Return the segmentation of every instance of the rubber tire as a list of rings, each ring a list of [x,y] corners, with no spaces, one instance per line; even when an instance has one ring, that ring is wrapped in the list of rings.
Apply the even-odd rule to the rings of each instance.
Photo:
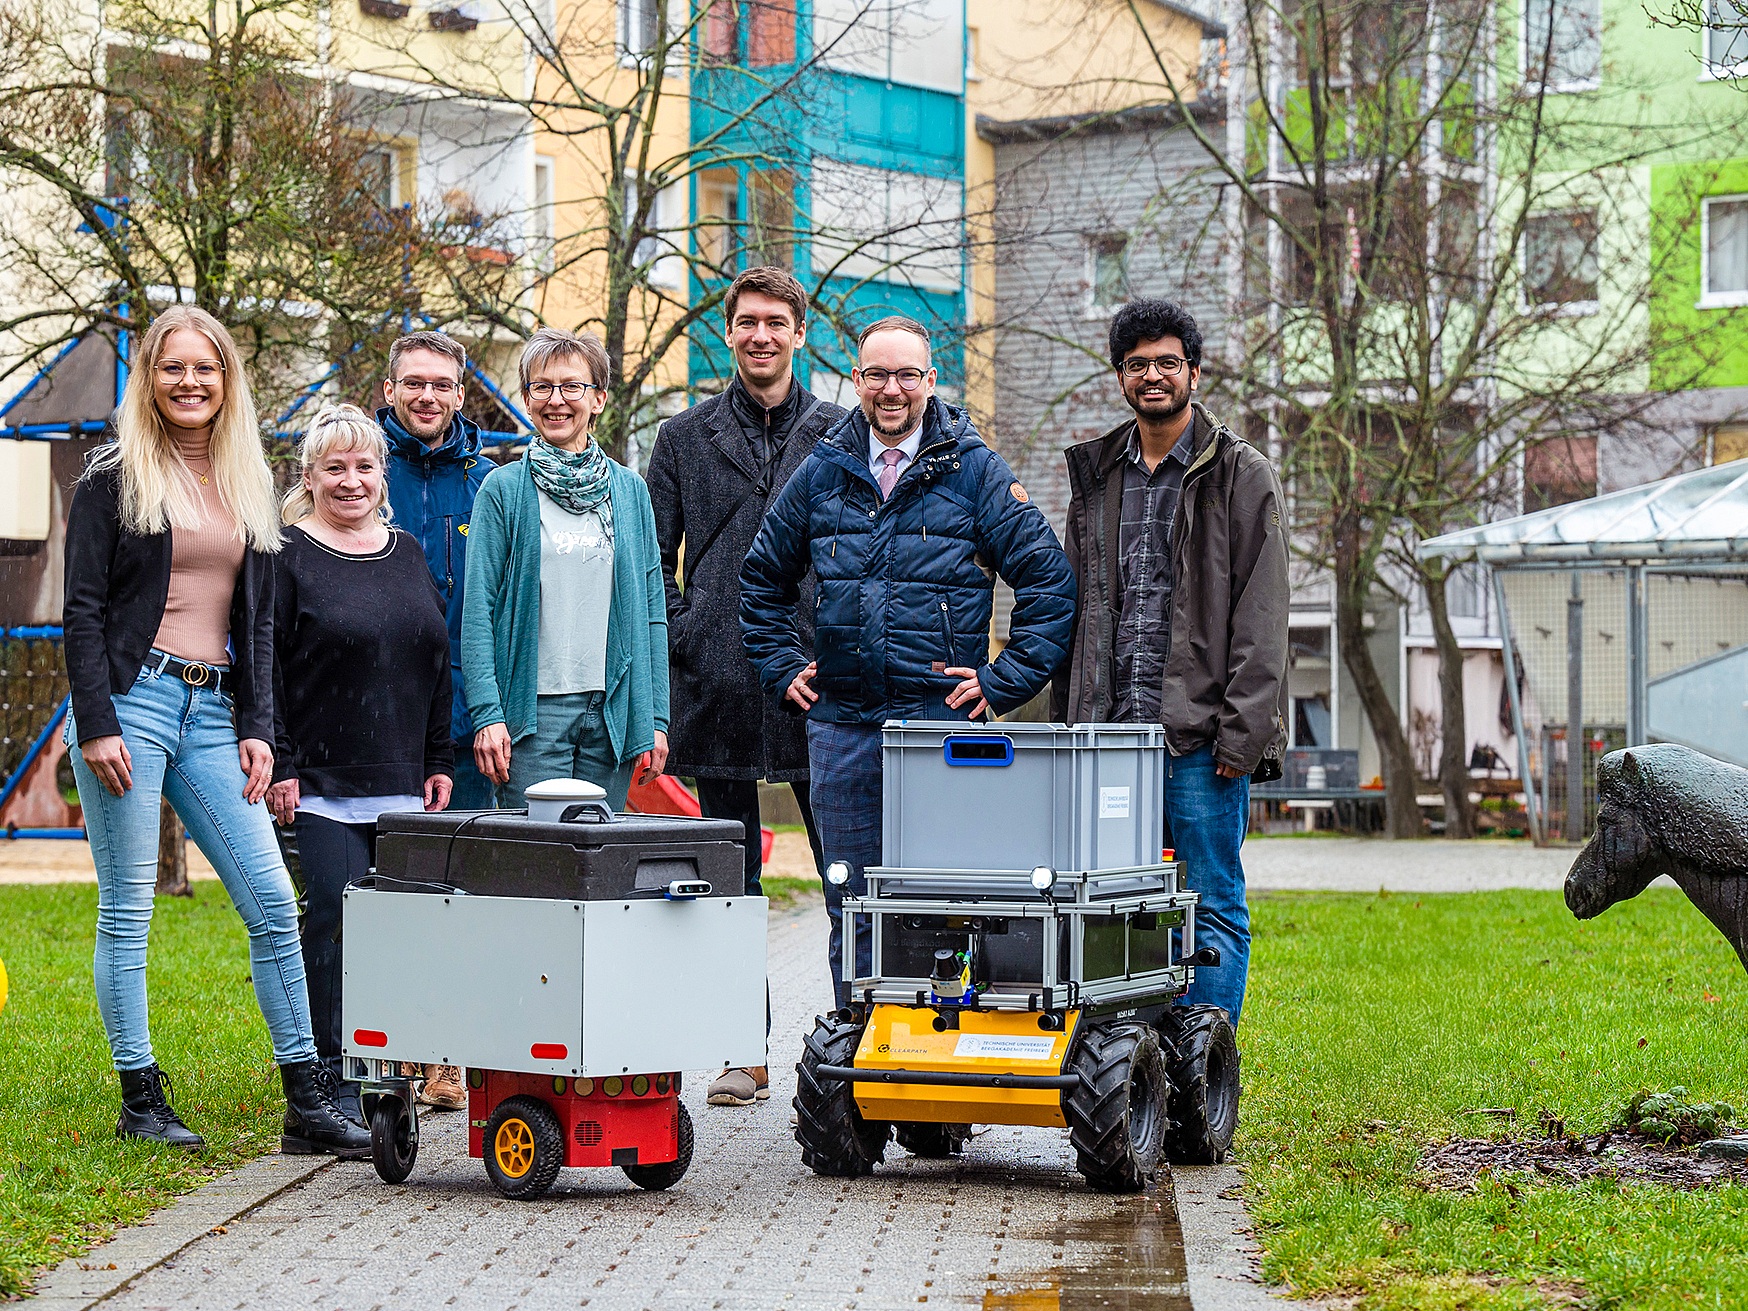
[[[484,1128],[484,1159],[488,1177],[501,1194],[514,1200],[531,1200],[544,1194],[552,1186],[565,1155],[564,1135],[558,1117],[544,1102],[532,1096],[520,1095],[507,1098],[495,1108]],[[495,1147],[500,1128],[510,1120],[520,1120],[528,1127],[532,1140],[532,1161],[527,1171],[519,1176],[508,1175],[500,1168]]]
[[[1081,1085],[1065,1094],[1064,1107],[1079,1169],[1090,1187],[1099,1192],[1121,1193],[1141,1191],[1159,1167],[1167,1131],[1170,1088],[1157,1034],[1145,1024],[1093,1025],[1084,1030],[1070,1058],[1069,1068],[1081,1075]]]
[[[940,1159],[961,1154],[972,1127],[965,1123],[899,1122],[894,1124],[894,1136],[898,1145],[917,1157]]]
[[[1228,1156],[1236,1128],[1240,1093],[1240,1057],[1228,1011],[1218,1006],[1194,1006],[1169,1009],[1161,1024],[1167,1047],[1166,1064],[1172,1087],[1170,1115],[1174,1125],[1167,1136],[1166,1157],[1174,1164],[1208,1165],[1221,1163]]]
[[[864,1120],[854,1102],[851,1082],[819,1078],[815,1072],[822,1065],[850,1066],[861,1039],[863,1025],[841,1018],[817,1016],[815,1029],[805,1038],[803,1057],[796,1067],[799,1082],[793,1104],[798,1116],[794,1138],[801,1148],[803,1163],[820,1175],[830,1177],[858,1177],[870,1174],[875,1164],[882,1162],[891,1130],[890,1123]]]
[[[413,1170],[418,1154],[417,1126],[414,1111],[399,1097],[382,1095],[375,1098],[370,1120],[372,1157],[376,1172],[385,1183],[398,1185],[405,1182]]]
[[[694,1149],[694,1128],[689,1112],[683,1104],[677,1104],[677,1140],[678,1155],[674,1161],[647,1165],[627,1165],[621,1167],[628,1178],[640,1188],[655,1191],[667,1189],[680,1180],[690,1165]]]

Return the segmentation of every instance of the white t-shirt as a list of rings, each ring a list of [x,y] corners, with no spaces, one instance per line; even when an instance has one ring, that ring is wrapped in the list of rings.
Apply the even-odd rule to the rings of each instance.
[[[350,824],[375,824],[382,813],[398,811],[424,811],[424,800],[421,795],[325,798],[316,796],[300,796],[298,810],[336,822]]]
[[[537,695],[561,695],[605,690],[606,643],[612,591],[613,545],[595,511],[575,515],[538,492],[541,521],[540,601]]]

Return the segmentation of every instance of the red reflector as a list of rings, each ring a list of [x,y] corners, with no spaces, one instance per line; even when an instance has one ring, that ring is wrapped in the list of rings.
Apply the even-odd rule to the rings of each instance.
[[[549,1043],[536,1043],[531,1046],[531,1055],[536,1059],[544,1059],[561,1060],[565,1058],[568,1050],[565,1045]]]
[[[356,1046],[381,1048],[387,1046],[387,1035],[380,1031],[359,1029],[355,1031],[354,1038]]]

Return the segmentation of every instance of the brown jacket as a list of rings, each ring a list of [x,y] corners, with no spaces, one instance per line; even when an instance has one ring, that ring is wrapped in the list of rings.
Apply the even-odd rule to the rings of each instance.
[[[1216,761],[1248,774],[1276,777],[1286,738],[1284,721],[1289,609],[1288,566],[1281,486],[1268,459],[1194,403],[1194,457],[1185,473],[1173,531],[1172,627],[1161,706],[1168,749],[1179,756],[1213,744]],[[1071,654],[1052,682],[1052,718],[1062,722],[1103,722],[1113,705],[1114,639],[1122,602],[1116,574],[1124,456],[1135,421],[1131,420],[1097,440],[1075,445],[1066,451],[1071,493],[1065,546],[1080,588]]]

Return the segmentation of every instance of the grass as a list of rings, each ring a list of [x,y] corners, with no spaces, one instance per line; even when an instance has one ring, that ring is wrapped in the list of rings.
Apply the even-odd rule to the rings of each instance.
[[[208,1139],[209,1151],[195,1157],[113,1137],[121,1096],[93,995],[92,962],[97,892],[94,884],[0,887],[0,949],[9,977],[9,996],[0,1017],[0,1298],[27,1290],[35,1267],[57,1263],[214,1175],[276,1146],[283,1103],[267,1034],[250,986],[246,933],[218,884],[196,884],[194,899],[159,899],[150,934],[150,986],[154,1045],[160,1064],[175,1080],[174,1101],[182,1115]]]
[[[768,875],[761,878],[761,887],[771,903],[772,909],[788,909],[802,901],[822,898],[821,887],[817,877],[809,878]]]
[[[1685,1192],[1602,1180],[1574,1188],[1529,1177],[1483,1178],[1472,1193],[1432,1191],[1417,1177],[1421,1149],[1451,1136],[1500,1136],[1497,1120],[1462,1115],[1465,1108],[1515,1107],[1520,1133],[1532,1133],[1542,1110],[1562,1118],[1571,1133],[1598,1133],[1636,1089],[1686,1085],[1695,1100],[1745,1102],[1743,1019],[1748,981],[1733,952],[1678,892],[1653,890],[1587,924],[1573,920],[1557,893],[1521,892],[1427,896],[1273,895],[1253,902],[1254,945],[1243,1032],[1246,1077],[1239,1146],[1268,1276],[1309,1295],[1344,1295],[1358,1308],[1430,1311],[1579,1305],[1600,1310],[1748,1306],[1748,1189],[1732,1186]]]

